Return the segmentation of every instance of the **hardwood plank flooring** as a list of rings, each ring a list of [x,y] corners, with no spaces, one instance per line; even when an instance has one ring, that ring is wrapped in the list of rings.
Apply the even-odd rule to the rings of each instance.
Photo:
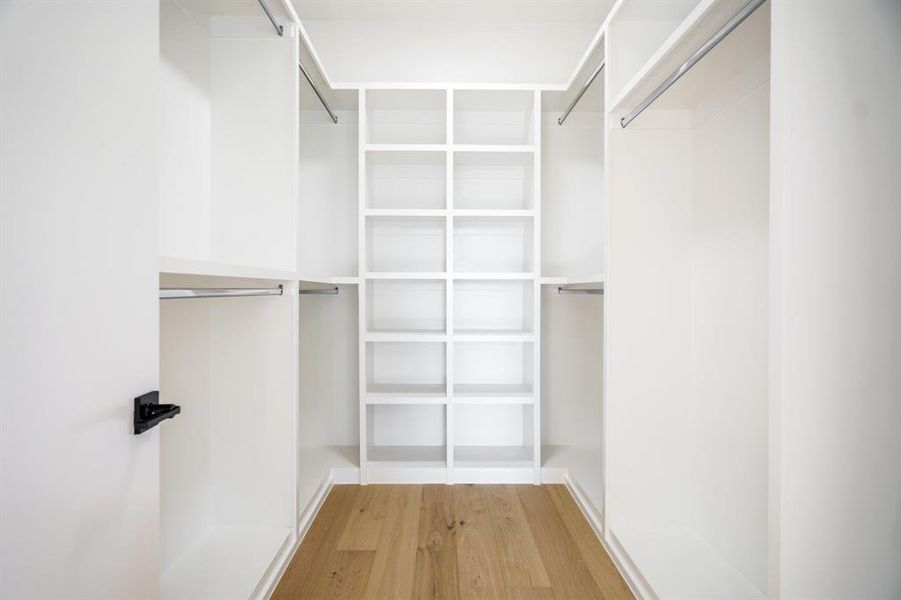
[[[362,599],[385,600],[624,600],[634,598],[565,487],[561,485],[392,485],[346,486],[334,486],[272,596],[276,600]]]

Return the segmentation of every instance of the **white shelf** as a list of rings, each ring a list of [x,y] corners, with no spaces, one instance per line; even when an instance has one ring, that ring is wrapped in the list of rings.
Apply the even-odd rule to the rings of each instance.
[[[443,405],[448,403],[447,396],[443,394],[439,394],[431,395],[410,393],[412,394],[366,394],[363,399],[367,405]]]
[[[535,273],[531,272],[456,272],[452,274],[452,279],[457,280],[529,280],[536,279]]]
[[[488,153],[492,152],[515,153],[534,153],[537,148],[533,145],[514,145],[470,144],[454,144],[449,147],[454,152],[479,152]]]
[[[595,273],[593,274],[583,274],[567,276],[542,276],[538,279],[541,285],[574,285],[603,284],[606,276],[602,273]]]
[[[452,336],[453,341],[460,342],[534,342],[536,335],[532,332],[522,331],[482,330],[458,330]]]
[[[449,212],[445,209],[401,209],[379,208],[370,208],[362,210],[365,217],[446,217]]]
[[[333,276],[305,273],[297,273],[297,280],[302,283],[324,284],[333,285],[355,285],[359,283],[359,277],[353,276]]]
[[[611,112],[624,111],[635,107],[685,60],[731,18],[737,10],[737,4],[712,0],[701,0],[671,33],[625,85],[612,101]]]
[[[748,600],[764,600],[767,596],[759,590],[719,554],[716,549],[690,530],[676,527],[645,530],[611,525],[611,532],[624,549],[661,600],[690,598],[698,600],[717,600],[725,598]]]
[[[254,595],[263,575],[267,572],[291,534],[291,528],[216,527],[205,534],[188,552],[163,574],[161,582],[161,598],[168,600],[193,600],[197,599],[244,600]]]
[[[445,144],[365,144],[363,149],[367,152],[446,152],[449,146]]]
[[[444,280],[448,279],[448,274],[444,272],[412,272],[367,272],[362,275],[362,279],[377,279],[400,280],[409,279],[436,280]]]
[[[454,384],[453,389],[454,402],[463,403],[486,403],[493,401],[508,399],[522,399],[523,401],[514,403],[532,403],[534,399],[534,393],[531,385],[525,384]]]
[[[455,209],[451,212],[451,216],[458,217],[483,217],[487,218],[508,217],[515,217],[530,218],[535,216],[535,211],[531,209]]]
[[[408,330],[406,331],[370,331],[365,333],[364,341],[369,342],[445,342],[448,338],[447,334],[443,332]]]
[[[383,397],[402,397],[404,396],[412,398],[442,398],[446,396],[445,392],[446,388],[445,384],[368,384],[366,388],[366,394],[368,398]]]
[[[238,265],[183,258],[159,256],[159,273],[215,277],[232,278],[258,279],[284,281],[298,281],[298,273],[293,271],[269,269],[243,265]]]

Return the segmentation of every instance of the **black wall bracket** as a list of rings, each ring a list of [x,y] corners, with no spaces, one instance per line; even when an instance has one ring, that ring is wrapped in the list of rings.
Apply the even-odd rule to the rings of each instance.
[[[134,399],[134,435],[140,434],[154,427],[166,419],[172,418],[180,413],[180,407],[173,404],[159,404],[159,391],[153,391],[142,395]]]

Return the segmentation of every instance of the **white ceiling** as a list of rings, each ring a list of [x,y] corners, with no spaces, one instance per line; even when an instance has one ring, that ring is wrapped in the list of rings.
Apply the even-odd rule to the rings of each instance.
[[[614,3],[609,0],[291,0],[332,82],[337,85],[396,82],[413,83],[464,83],[559,84],[567,81]]]
[[[323,20],[347,19],[358,20],[426,20],[499,22],[580,22],[589,21],[600,25],[613,4],[613,0],[403,0],[399,1],[375,0],[292,0],[300,19]]]

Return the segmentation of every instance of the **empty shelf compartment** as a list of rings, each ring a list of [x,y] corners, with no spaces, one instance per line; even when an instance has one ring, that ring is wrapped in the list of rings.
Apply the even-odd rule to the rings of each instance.
[[[534,342],[460,342],[454,344],[454,373],[453,392],[455,396],[491,396],[495,397],[510,396],[527,396],[533,394],[534,371],[535,365]]]
[[[368,262],[367,268],[369,272],[442,272],[446,270],[445,218],[420,218],[368,217],[366,225],[366,238]]]
[[[513,280],[456,280],[453,287],[454,305],[454,333],[468,335],[516,333],[533,333],[535,285],[533,281]]]
[[[453,234],[454,238],[454,272],[459,273],[532,273],[534,244],[532,219],[527,217],[519,218],[498,218],[458,217],[454,220]]]
[[[367,431],[367,460],[370,465],[439,468],[446,468],[446,416],[444,407],[427,405],[376,405],[366,407]]]
[[[446,345],[442,342],[368,342],[366,346],[366,393],[385,396],[442,395],[446,392]]]
[[[531,153],[487,152],[456,152],[454,156],[454,207],[458,209],[476,210],[529,210],[534,208],[535,185],[534,158]]]
[[[491,405],[468,405],[455,407],[453,429],[454,467],[483,468],[512,467],[534,467],[534,412],[532,406]]]
[[[447,107],[446,92],[442,90],[367,90],[365,98],[366,108],[366,141],[370,144],[445,144],[447,132]]]
[[[404,210],[425,209],[445,209],[447,202],[447,162],[445,153],[416,151],[373,151],[366,154],[365,176],[366,180],[366,207],[372,209],[400,209]]]
[[[371,280],[366,283],[366,309],[367,331],[371,333],[427,334],[444,333],[446,329],[446,282],[441,280]]]
[[[534,91],[478,90],[456,90],[453,95],[454,115],[454,145],[528,145],[534,143],[535,95]]]

